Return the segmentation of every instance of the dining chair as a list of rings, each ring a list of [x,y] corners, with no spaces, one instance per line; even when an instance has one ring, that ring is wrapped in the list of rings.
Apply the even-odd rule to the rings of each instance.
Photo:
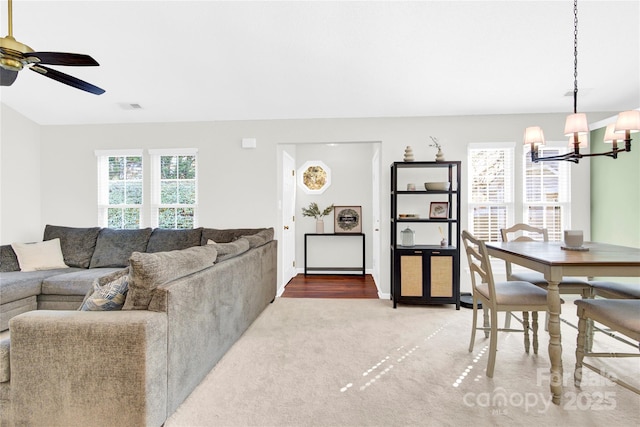
[[[588,347],[588,321],[597,322],[612,330],[624,335],[635,341],[634,347],[639,350],[640,332],[640,299],[582,299],[576,300],[578,320],[578,331],[576,351],[576,361],[574,373],[574,382],[576,387],[580,387],[583,375],[583,366],[603,376],[621,386],[640,395],[639,388],[624,381],[614,375],[607,375],[610,369],[600,369],[593,365],[584,361],[585,357],[603,358],[640,357],[640,353],[594,352]]]
[[[541,228],[535,227],[522,223],[516,223],[512,227],[500,229],[503,242],[516,241],[548,241],[548,232],[546,228]],[[588,281],[572,277],[566,277],[559,283],[559,294],[579,294],[584,298],[591,298],[591,287]],[[507,280],[517,280],[529,282],[545,289],[548,287],[548,283],[545,279],[543,274],[535,271],[523,271],[513,272],[511,263],[505,260],[506,274]],[[509,327],[511,315],[505,316],[505,327]]]
[[[464,230],[461,234],[467,257],[472,283],[473,321],[469,352],[473,351],[475,340],[476,330],[488,331],[490,340],[489,358],[486,373],[487,377],[493,377],[497,348],[497,332],[524,332],[524,342],[525,352],[529,353],[530,344],[529,335],[529,328],[533,333],[533,352],[537,355],[538,347],[537,329],[538,311],[547,311],[547,291],[526,281],[515,281],[495,282],[485,243]],[[498,312],[511,312],[514,311],[522,311],[522,329],[499,328],[497,318]],[[482,328],[477,326],[478,302],[481,302],[484,312],[484,323]],[[532,312],[532,324],[530,329],[528,312]]]
[[[592,296],[594,297],[599,296],[603,298],[616,299],[640,299],[640,286],[628,283],[605,281],[595,281],[588,281],[592,289]]]

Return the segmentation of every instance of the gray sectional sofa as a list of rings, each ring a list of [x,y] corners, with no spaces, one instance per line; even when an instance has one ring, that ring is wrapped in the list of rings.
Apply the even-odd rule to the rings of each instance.
[[[0,413],[2,425],[103,425],[160,426],[179,406],[232,345],[276,296],[277,243],[273,238],[273,229],[124,230],[46,226],[43,240],[59,239],[65,264],[70,268],[29,272],[17,271],[18,265],[10,246],[0,247],[0,308],[3,329],[8,322],[11,337],[0,341]],[[127,277],[129,288],[121,311],[78,311],[96,285],[123,275]]]

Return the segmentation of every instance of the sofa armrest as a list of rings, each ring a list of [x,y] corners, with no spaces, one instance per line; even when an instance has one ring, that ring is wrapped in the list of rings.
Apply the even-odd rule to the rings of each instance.
[[[43,310],[28,312],[15,317],[10,321],[11,405],[14,425],[113,425],[116,420],[119,425],[162,425],[167,415],[167,321],[166,314],[146,311],[85,312],[77,311],[54,311]]]

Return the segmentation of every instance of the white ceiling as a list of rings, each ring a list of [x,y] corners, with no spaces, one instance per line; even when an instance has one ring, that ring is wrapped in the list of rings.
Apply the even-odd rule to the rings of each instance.
[[[556,112],[571,112],[574,103],[565,93],[573,90],[573,2],[569,0],[539,1],[290,1],[101,1],[95,0],[53,1],[13,0],[13,36],[37,51],[61,51],[91,54],[101,67],[52,67],[106,89],[106,94],[97,96],[71,88],[27,70],[22,70],[13,86],[0,88],[1,101],[41,125],[67,124],[313,118],[424,116]],[[579,1],[578,111],[618,111],[640,107],[640,0],[612,1]],[[7,2],[0,0],[0,33],[7,35]],[[121,104],[139,103],[143,109],[124,109]]]

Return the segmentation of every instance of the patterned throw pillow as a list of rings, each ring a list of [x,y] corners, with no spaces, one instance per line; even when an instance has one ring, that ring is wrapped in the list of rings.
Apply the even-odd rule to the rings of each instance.
[[[85,300],[80,308],[81,311],[104,311],[121,310],[124,304],[128,290],[129,282],[129,278],[128,269],[124,269],[120,274],[103,284],[99,278],[93,281],[91,294]]]

